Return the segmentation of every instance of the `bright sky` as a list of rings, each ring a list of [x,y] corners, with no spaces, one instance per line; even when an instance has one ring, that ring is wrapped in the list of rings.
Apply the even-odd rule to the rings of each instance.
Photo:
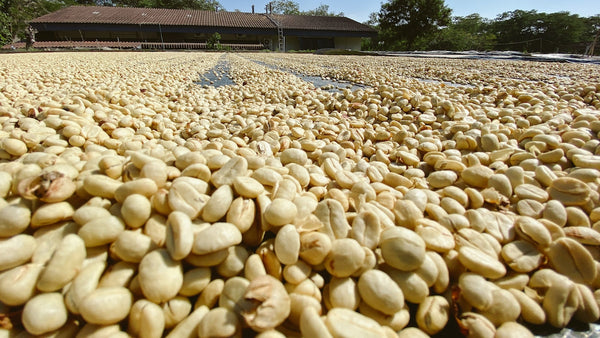
[[[445,0],[446,5],[453,10],[452,16],[463,16],[474,13],[478,13],[483,17],[493,19],[502,12],[511,11],[518,9],[525,10],[530,10],[534,9],[540,12],[553,13],[551,12],[565,11],[582,16],[587,17],[600,14],[600,1],[594,0],[497,0],[490,1],[485,0]],[[330,11],[339,12],[343,12],[346,16],[359,22],[363,22],[367,21],[370,13],[379,11],[382,2],[386,2],[379,0],[345,0],[341,1],[337,0],[293,0],[300,4],[300,10],[304,11],[313,9],[317,7],[321,4],[325,4],[329,5]],[[249,1],[241,0],[219,0],[226,10],[231,11],[238,9],[243,12],[251,12],[251,5],[255,4],[255,11],[264,13],[265,7],[269,0],[253,0]]]

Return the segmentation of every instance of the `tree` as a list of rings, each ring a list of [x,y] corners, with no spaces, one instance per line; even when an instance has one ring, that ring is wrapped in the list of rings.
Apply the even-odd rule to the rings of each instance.
[[[14,40],[25,40],[26,36],[27,21],[35,18],[55,11],[64,7],[76,4],[76,0],[0,0],[0,24],[3,24],[0,28],[0,39],[5,42],[10,42]]]
[[[448,25],[450,22],[451,9],[445,6],[444,0],[392,0],[383,4],[379,13],[379,22],[383,39],[388,47],[412,49],[417,38],[427,36],[437,31],[440,27]]]
[[[329,11],[329,5],[323,4],[312,10],[304,11],[300,11],[300,7],[298,2],[290,0],[275,0],[267,4],[267,6],[271,6],[273,14],[300,15],[323,16],[344,16],[344,12],[337,13]]]
[[[586,42],[590,41],[589,36],[589,19],[579,17],[578,15],[567,12],[545,13],[539,13],[533,10],[529,11],[516,10],[511,12],[504,12],[498,16],[492,25],[494,32],[498,38],[497,49],[519,50],[546,52],[584,52]]]
[[[135,0],[113,0],[112,3],[117,6],[132,7],[160,8],[181,9],[209,10],[210,11],[221,11],[225,8],[216,0],[141,0],[143,1]]]
[[[211,35],[207,41],[206,45],[207,49],[220,49],[221,45],[220,41],[221,37],[221,35],[217,32],[216,32],[212,35]]]
[[[330,5],[322,4],[315,9],[307,11],[301,13],[304,15],[319,16],[344,16],[344,13],[342,12],[336,14],[335,12],[330,12],[329,10],[329,6]]]
[[[299,9],[299,5],[297,2],[288,0],[277,0],[269,3],[267,6],[271,6],[270,9],[272,9],[272,13],[277,14],[286,14],[297,15],[301,14]]]
[[[490,21],[481,17],[479,14],[474,13],[463,17],[453,17],[450,25],[442,29],[430,39],[423,43],[425,49],[454,50],[488,50],[493,48],[495,41],[495,35],[490,32]]]
[[[10,18],[5,8],[4,9],[5,3],[8,1],[4,0],[0,0],[0,8],[2,9],[0,12],[0,46],[2,46],[12,41],[12,38],[10,30],[9,31]]]

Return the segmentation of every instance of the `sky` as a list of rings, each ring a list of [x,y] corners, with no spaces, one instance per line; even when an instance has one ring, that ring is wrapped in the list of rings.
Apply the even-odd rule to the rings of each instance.
[[[485,18],[493,19],[500,13],[519,9],[524,10],[535,10],[548,13],[565,11],[587,17],[600,13],[600,1],[596,0],[486,0],[445,0],[446,5],[453,10],[452,16],[463,16],[474,13],[478,13]],[[328,4],[331,12],[343,12],[345,16],[360,22],[367,21],[370,13],[379,11],[382,1],[378,0],[300,0],[293,0],[300,4],[300,11],[312,10],[322,4]],[[255,12],[264,12],[268,0],[218,0],[229,12],[237,9],[243,12],[251,12],[251,5],[255,4]]]

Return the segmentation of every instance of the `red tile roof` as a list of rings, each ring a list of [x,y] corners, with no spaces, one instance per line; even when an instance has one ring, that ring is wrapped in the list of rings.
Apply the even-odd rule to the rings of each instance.
[[[37,18],[29,22],[34,23],[92,23],[115,24],[137,24],[151,23],[155,24],[187,26],[191,25],[200,26],[227,27],[260,28],[273,28],[273,25],[267,17],[255,14],[238,12],[220,12],[193,10],[141,8],[82,6],[71,6]]]
[[[290,15],[276,15],[274,14],[270,16],[281,24],[280,25],[285,29],[314,30],[346,31],[363,32],[374,32],[374,30],[370,27],[353,20],[345,17],[325,16]]]
[[[141,24],[148,23],[165,25],[188,26],[223,27],[248,28],[275,29],[274,23],[264,14],[259,13],[227,12],[220,12],[192,10],[145,8],[109,7],[97,6],[71,6],[37,18],[30,21],[30,23],[62,23],[83,24],[87,23],[100,24]],[[280,23],[284,29],[325,30],[360,32],[374,32],[374,30],[349,18],[339,17],[290,15],[272,15],[272,17]]]

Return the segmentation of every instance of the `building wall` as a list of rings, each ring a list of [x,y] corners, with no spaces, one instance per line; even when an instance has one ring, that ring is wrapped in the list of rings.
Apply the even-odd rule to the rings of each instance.
[[[299,50],[300,48],[300,43],[298,37],[291,36],[287,36],[285,37],[286,51],[295,50]],[[277,42],[276,41],[275,48],[276,46],[277,48]],[[277,38],[274,40],[277,41]]]
[[[340,49],[347,49],[360,51],[361,49],[361,41],[362,41],[360,37],[335,37],[334,40],[335,44],[335,48]]]

